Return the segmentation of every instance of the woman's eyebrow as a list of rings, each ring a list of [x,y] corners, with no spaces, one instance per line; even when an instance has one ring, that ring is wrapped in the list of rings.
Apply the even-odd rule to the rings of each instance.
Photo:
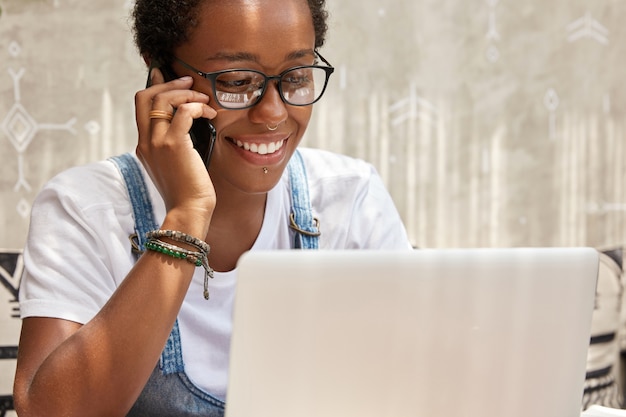
[[[258,62],[258,56],[254,54],[246,52],[238,52],[234,53],[219,53],[213,56],[208,58],[207,61],[219,60],[232,61],[249,61]]]
[[[294,51],[286,55],[286,60],[292,60],[297,59],[308,56],[315,57],[315,53],[314,50],[310,49],[303,49],[301,50]]]
[[[259,55],[247,52],[238,52],[232,53],[222,52],[208,58],[207,61],[222,60],[234,62],[247,61],[258,63],[259,61]],[[312,49],[303,49],[299,50],[293,51],[287,54],[285,58],[287,60],[292,60],[301,58],[306,56],[310,56],[314,57],[316,55]]]

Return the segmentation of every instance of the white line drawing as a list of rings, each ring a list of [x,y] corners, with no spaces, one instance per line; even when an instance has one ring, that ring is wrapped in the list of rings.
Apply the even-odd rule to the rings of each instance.
[[[607,44],[608,40],[609,30],[598,21],[592,17],[588,11],[584,16],[567,25],[566,29],[568,33],[567,39],[570,43],[585,38],[589,38],[603,44]]]
[[[428,122],[432,124],[436,123],[436,119],[438,118],[438,112],[435,106],[428,101],[418,96],[416,86],[412,83],[410,86],[409,96],[390,105],[388,109],[391,116],[391,122],[392,126],[397,126],[409,120],[417,118]]]
[[[488,28],[487,34],[486,35],[487,39],[496,41],[500,40],[500,35],[497,30],[496,23],[496,17],[495,10],[491,10],[489,13]]]
[[[550,88],[544,96],[544,104],[549,112],[549,138],[552,140],[557,137],[556,126],[556,111],[559,106],[559,99],[558,95],[554,89]]]
[[[25,219],[29,216],[30,212],[30,206],[29,202],[25,199],[21,198],[17,205],[16,209],[19,215],[24,219]]]
[[[13,57],[17,57],[20,53],[21,52],[21,48],[19,44],[17,42],[13,41],[9,44],[8,50],[9,54]]]
[[[489,45],[486,52],[486,57],[489,62],[494,63],[498,61],[500,57],[500,53],[498,49],[495,45]]]
[[[25,178],[23,167],[23,154],[37,133],[41,130],[65,130],[73,134],[76,134],[73,126],[76,121],[74,117],[64,124],[42,123],[35,121],[21,103],[21,96],[20,81],[26,71],[23,67],[17,72],[13,68],[9,68],[8,71],[13,81],[14,89],[14,103],[2,122],[0,127],[16,150],[18,154],[18,179],[13,191],[17,192],[22,188],[31,192],[31,187]],[[12,42],[10,48],[14,53],[19,54],[20,47],[16,42]]]
[[[587,212],[591,214],[605,214],[611,212],[626,212],[626,203],[596,202],[591,202],[587,204]]]
[[[494,63],[498,61],[500,57],[500,53],[497,47],[494,43],[500,41],[500,35],[497,29],[496,15],[495,8],[499,2],[499,0],[485,0],[490,8],[488,15],[488,26],[487,30],[486,37],[489,43],[485,55],[489,62]]]

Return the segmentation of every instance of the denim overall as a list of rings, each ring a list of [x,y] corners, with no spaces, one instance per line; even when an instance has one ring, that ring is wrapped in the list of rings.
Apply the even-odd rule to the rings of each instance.
[[[196,387],[187,377],[184,368],[178,321],[176,321],[163,350],[159,364],[152,373],[137,401],[129,412],[128,417],[195,416],[222,417],[224,415],[225,403]],[[319,234],[317,220],[313,218],[309,198],[307,178],[301,155],[297,150],[290,161],[288,168],[291,191],[292,212],[290,218],[290,227],[296,231],[293,247],[299,249],[317,249]],[[138,250],[143,251],[146,232],[160,228],[155,221],[149,194],[140,168],[136,160],[128,153],[111,158],[123,175],[133,207]]]

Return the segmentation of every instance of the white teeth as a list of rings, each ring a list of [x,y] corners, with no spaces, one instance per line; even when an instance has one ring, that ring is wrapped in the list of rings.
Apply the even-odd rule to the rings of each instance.
[[[283,145],[285,141],[272,142],[268,144],[264,143],[259,144],[236,141],[237,146],[251,152],[261,154],[259,155],[271,154],[275,152],[280,149]]]
[[[238,147],[243,148],[246,150],[248,150],[250,149],[250,145],[248,143],[244,143],[240,141],[237,141],[236,143]]]

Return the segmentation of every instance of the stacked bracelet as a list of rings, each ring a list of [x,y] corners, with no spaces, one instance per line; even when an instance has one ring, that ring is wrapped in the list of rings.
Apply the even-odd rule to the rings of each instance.
[[[152,239],[147,241],[145,245],[146,249],[155,251],[177,258],[183,259],[188,261],[196,266],[202,266],[202,258],[203,254],[199,252],[195,252],[184,249],[160,240],[161,239]]]
[[[203,241],[188,235],[182,232],[169,230],[155,230],[147,233],[146,236],[148,240],[144,245],[146,249],[158,252],[179,259],[185,260],[197,266],[201,266],[205,269],[204,284],[204,298],[209,300],[208,279],[214,277],[214,271],[210,266],[208,260],[210,249],[209,245]],[[162,237],[166,237],[179,242],[188,244],[199,251],[194,251],[179,247],[159,239]]]
[[[191,236],[179,231],[169,230],[156,230],[147,232],[146,236],[148,239],[155,238],[161,238],[166,237],[171,239],[182,243],[186,243],[194,247],[203,252],[208,256],[210,249],[209,245],[205,242],[192,236]]]

